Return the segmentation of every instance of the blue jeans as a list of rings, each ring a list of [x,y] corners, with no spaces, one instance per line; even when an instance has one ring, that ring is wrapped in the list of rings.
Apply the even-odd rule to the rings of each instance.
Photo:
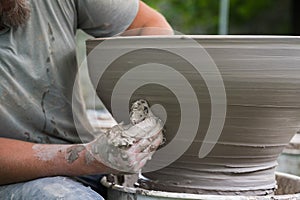
[[[42,178],[27,182],[8,185],[0,186],[0,199],[3,200],[55,200],[59,199],[64,200],[104,200],[102,196],[87,186],[85,186],[80,182],[68,177],[50,177],[46,178]]]

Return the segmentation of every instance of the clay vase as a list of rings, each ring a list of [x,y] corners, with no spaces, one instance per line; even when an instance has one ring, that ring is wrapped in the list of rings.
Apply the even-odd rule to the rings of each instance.
[[[153,157],[143,170],[143,176],[139,181],[140,187],[147,189],[174,192],[239,195],[263,195],[272,194],[276,188],[275,173],[276,159],[293,136],[300,128],[300,37],[228,36],[167,36],[165,37],[131,37],[108,39],[96,39],[87,41],[88,57],[88,65],[91,79],[99,97],[118,121],[127,121],[129,104],[138,99],[146,99],[151,105],[155,105],[154,110],[165,122],[167,143]]]

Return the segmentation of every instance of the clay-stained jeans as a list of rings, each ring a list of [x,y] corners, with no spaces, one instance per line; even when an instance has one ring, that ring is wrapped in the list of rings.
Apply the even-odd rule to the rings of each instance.
[[[0,199],[3,200],[55,200],[59,199],[68,200],[105,200],[101,196],[89,187],[87,187],[80,183],[70,178],[64,177],[51,177],[49,178],[43,178],[27,182],[15,184],[0,186]]]

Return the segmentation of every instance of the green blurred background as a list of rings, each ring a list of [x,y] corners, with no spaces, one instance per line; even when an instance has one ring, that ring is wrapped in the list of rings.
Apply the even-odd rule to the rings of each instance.
[[[293,35],[299,34],[299,24],[300,18],[299,14],[300,4],[300,0],[229,0],[228,34],[244,34]],[[162,13],[172,25],[174,29],[185,34],[218,34],[218,29],[220,13],[220,5],[222,0],[144,0],[146,3]]]

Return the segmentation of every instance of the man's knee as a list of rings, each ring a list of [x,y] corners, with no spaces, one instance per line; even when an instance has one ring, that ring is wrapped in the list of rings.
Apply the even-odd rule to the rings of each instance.
[[[104,200],[101,196],[90,188],[85,186],[80,183],[69,178],[63,177],[52,177],[39,179],[33,181],[0,187],[0,194],[6,195],[5,199],[17,199],[20,197],[27,199],[41,199],[50,200],[55,199],[74,200],[78,199],[93,200]]]

